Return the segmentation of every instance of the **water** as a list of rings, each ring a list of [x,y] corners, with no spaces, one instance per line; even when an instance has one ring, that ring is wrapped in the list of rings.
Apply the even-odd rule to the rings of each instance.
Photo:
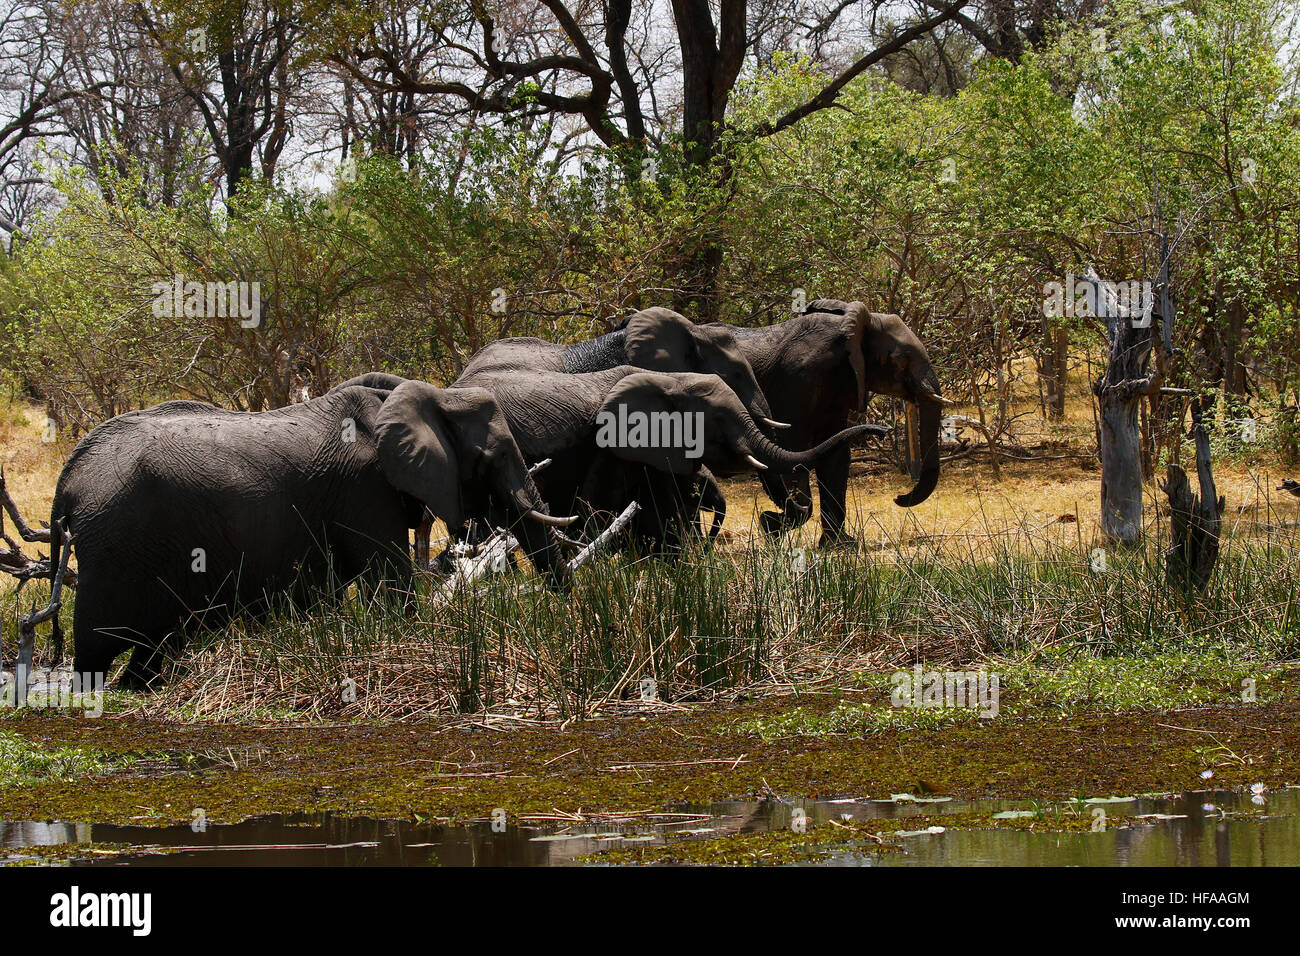
[[[87,859],[78,851],[78,862],[120,865],[249,865],[530,866],[569,865],[595,850],[766,832],[791,827],[801,807],[811,832],[830,831],[828,821],[917,818],[970,813],[985,814],[1032,809],[1027,801],[957,801],[918,803],[868,800],[826,800],[793,805],[775,801],[736,801],[680,808],[679,813],[607,819],[599,822],[510,821],[504,832],[495,832],[490,822],[459,826],[331,815],[268,816],[230,825],[212,825],[198,832],[190,826],[155,827],[30,821],[0,822],[0,862],[34,858],[26,847],[95,843],[128,844],[126,853]],[[1300,865],[1300,789],[1266,793],[1264,806],[1253,805],[1251,793],[1211,791],[1090,805],[1081,811],[1091,822],[1095,805],[1114,815],[1165,814],[1176,818],[1142,820],[1138,826],[1094,832],[1051,833],[1016,830],[946,830],[901,837],[904,852],[882,852],[866,847],[833,850],[829,865],[911,866],[942,865],[1221,866]],[[1055,803],[1046,811],[1049,819],[1063,806]],[[1248,819],[1231,813],[1254,810]]]

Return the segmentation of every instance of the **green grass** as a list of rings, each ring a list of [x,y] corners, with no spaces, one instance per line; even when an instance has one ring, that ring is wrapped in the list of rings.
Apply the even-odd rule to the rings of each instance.
[[[0,730],[0,788],[58,781],[75,780],[109,771],[115,766],[109,759],[88,749],[77,747],[58,747],[46,750],[13,733]]]
[[[1104,658],[1070,657],[1068,652],[1047,652],[1030,664],[985,664],[987,671],[998,675],[999,691],[997,716],[983,719],[975,708],[893,706],[889,673],[874,673],[860,676],[867,700],[842,701],[826,713],[798,707],[770,717],[761,717],[736,724],[736,732],[755,734],[766,740],[797,736],[853,735],[866,736],[894,729],[927,730],[985,719],[1065,717],[1083,713],[1125,713],[1167,711],[1203,703],[1229,703],[1242,700],[1247,688],[1252,702],[1267,702],[1275,666],[1262,665],[1247,654],[1224,656],[1220,647],[1198,651]]]
[[[662,701],[696,701],[731,695],[870,688],[893,671],[920,662],[939,670],[981,667],[1003,671],[1008,702],[1023,692],[1046,708],[1128,709],[1188,702],[1202,678],[1254,674],[1300,658],[1300,598],[1295,531],[1274,528],[1226,538],[1214,577],[1204,594],[1189,595],[1166,585],[1160,541],[1130,552],[1108,552],[1105,572],[1092,570],[1090,543],[1075,540],[1067,526],[1052,539],[1025,531],[947,540],[939,552],[933,544],[895,543],[879,551],[796,551],[783,542],[664,560],[616,556],[584,566],[569,593],[547,591],[532,571],[493,577],[449,596],[424,592],[406,607],[390,593],[360,596],[304,615],[284,608],[267,620],[239,622],[191,642],[155,707],[191,719],[394,719],[487,711],[525,717],[585,717],[639,701],[644,680]],[[917,712],[861,718],[869,725],[959,719]],[[0,609],[12,621],[14,598],[5,594]],[[23,604],[40,598],[32,587]]]

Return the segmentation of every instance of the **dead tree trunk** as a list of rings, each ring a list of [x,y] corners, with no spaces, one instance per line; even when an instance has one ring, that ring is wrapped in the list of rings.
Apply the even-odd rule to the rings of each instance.
[[[1227,501],[1218,495],[1211,469],[1211,456],[1208,434],[1201,422],[1200,404],[1193,404],[1193,436],[1198,476],[1199,496],[1192,494],[1186,473],[1179,464],[1168,464],[1168,479],[1160,487],[1169,498],[1171,511],[1171,543],[1166,556],[1167,579],[1170,585],[1185,592],[1204,591],[1211,577],[1220,547],[1221,518]]]
[[[1066,404],[1065,399],[1068,371],[1068,331],[1056,322],[1051,322],[1044,317],[1044,334],[1038,361],[1040,385],[1043,391],[1043,407],[1047,417],[1054,421],[1064,420]]]
[[[1104,535],[1117,546],[1137,545],[1141,537],[1143,500],[1142,445],[1139,418],[1139,408],[1142,397],[1158,390],[1163,379],[1162,362],[1153,369],[1148,368],[1153,345],[1151,316],[1149,312],[1145,318],[1121,306],[1113,289],[1090,267],[1083,281],[1091,286],[1095,314],[1106,320],[1110,350],[1107,369],[1093,387],[1099,403],[1100,425],[1099,455],[1102,469],[1101,490],[1101,527]]]
[[[18,654],[15,675],[19,695],[25,694],[26,683],[31,673],[34,657],[35,626],[53,617],[55,623],[52,637],[53,655],[56,661],[62,656],[63,638],[57,615],[61,605],[62,587],[76,587],[76,573],[68,567],[72,540],[63,521],[55,529],[33,529],[25,521],[5,486],[4,474],[0,469],[0,539],[7,547],[0,547],[0,571],[18,578],[17,594],[27,581],[37,578],[50,578],[52,583],[49,603],[44,609],[20,616]],[[57,564],[50,558],[29,558],[21,550],[19,544],[5,533],[3,517],[5,513],[9,515],[23,540],[30,543],[51,542],[54,535],[58,534],[61,551]]]

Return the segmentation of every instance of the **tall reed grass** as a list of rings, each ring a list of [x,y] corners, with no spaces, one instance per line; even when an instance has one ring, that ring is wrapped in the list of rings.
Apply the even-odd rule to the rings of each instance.
[[[1105,553],[1105,570],[1097,570],[1093,545],[1079,540],[1067,524],[1046,529],[1008,526],[973,534],[893,540],[856,550],[804,551],[779,542],[751,541],[733,549],[683,554],[677,561],[612,556],[583,568],[569,593],[547,592],[530,571],[497,576],[446,595],[434,581],[407,604],[383,592],[298,615],[284,608],[266,620],[239,622],[197,640],[171,670],[165,691],[144,705],[149,710],[196,717],[298,717],[310,719],[409,719],[438,714],[477,714],[486,719],[565,719],[634,708],[672,707],[688,701],[852,685],[855,674],[913,664],[1023,663],[1046,651],[1075,657],[1142,656],[1187,651],[1274,663],[1300,659],[1300,582],[1295,529],[1261,525],[1226,537],[1216,573],[1203,595],[1173,590],[1165,581],[1162,532],[1136,551]]]

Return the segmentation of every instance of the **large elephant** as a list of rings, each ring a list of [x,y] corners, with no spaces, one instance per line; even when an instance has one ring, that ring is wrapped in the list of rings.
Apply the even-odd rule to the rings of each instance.
[[[374,584],[390,579],[407,592],[413,575],[407,535],[426,508],[455,528],[464,521],[462,490],[468,483],[488,487],[535,563],[557,585],[568,575],[554,526],[565,522],[549,515],[492,393],[474,388],[444,390],[419,381],[388,380],[389,388],[346,386],[306,403],[261,413],[232,412],[197,402],[172,402],[107,420],[79,443],[59,476],[50,526],[66,520],[78,561],[78,589],[73,626],[76,671],[104,673],[123,650],[135,649],[121,682],[136,689],[153,681],[166,655],[180,647],[189,628],[220,623],[238,608],[263,614],[271,594],[282,593],[301,605],[342,592],[353,579]]]
[[[936,487],[940,469],[939,441],[943,403],[938,379],[923,344],[898,315],[871,313],[864,303],[824,299],[810,303],[805,314],[764,328],[729,327],[772,405],[773,415],[792,426],[781,438],[791,448],[811,448],[847,425],[851,414],[862,410],[872,392],[901,398],[918,406],[922,463],[919,477],[911,491],[894,498],[897,505],[910,508],[926,500]],[[851,542],[844,528],[850,455],[848,445],[838,445],[816,457],[811,467],[817,473],[822,526],[821,544]],[[768,494],[784,507],[782,512],[765,512],[760,520],[768,534],[803,525],[811,513],[810,475],[806,469],[789,476],[765,473],[761,478]]]
[[[551,461],[535,478],[543,498],[557,511],[617,511],[633,497],[647,509],[639,528],[645,538],[662,540],[665,523],[683,514],[677,506],[692,495],[715,500],[716,484],[710,492],[711,474],[726,476],[758,470],[784,473],[811,463],[859,435],[886,431],[876,426],[858,426],[828,436],[815,448],[798,453],[786,450],[765,435],[734,391],[719,376],[690,373],[656,373],[625,365],[601,371],[575,374],[551,371],[480,370],[459,380],[452,390],[471,385],[492,391],[528,461]],[[681,426],[681,440],[638,445],[633,435],[611,437],[611,425],[639,421]],[[684,430],[687,421],[699,423],[692,447]],[[688,524],[695,515],[690,511],[684,515]]]
[[[532,370],[580,374],[627,366],[666,373],[687,372],[718,375],[735,393],[754,419],[772,428],[770,405],[732,333],[723,325],[696,325],[675,311],[654,306],[631,314],[616,330],[595,339],[570,345],[558,344],[538,338],[507,338],[490,343],[473,356],[457,381],[469,381],[485,373]]]
[[[458,382],[472,382],[484,375],[530,371],[581,374],[605,371],[625,365],[666,373],[688,372],[717,375],[732,389],[750,415],[769,436],[783,425],[772,419],[769,403],[731,331],[723,325],[697,325],[678,313],[660,306],[639,310],[623,320],[615,330],[595,339],[565,346],[537,338],[509,338],[488,344],[469,361]],[[689,488],[687,483],[645,473],[629,491],[640,501],[658,500],[667,494],[683,505],[687,522],[692,525],[701,505],[714,513],[710,541],[720,530],[726,502],[716,484],[710,478],[696,483],[699,487]],[[657,515],[647,512],[639,522],[642,526],[656,527]]]

